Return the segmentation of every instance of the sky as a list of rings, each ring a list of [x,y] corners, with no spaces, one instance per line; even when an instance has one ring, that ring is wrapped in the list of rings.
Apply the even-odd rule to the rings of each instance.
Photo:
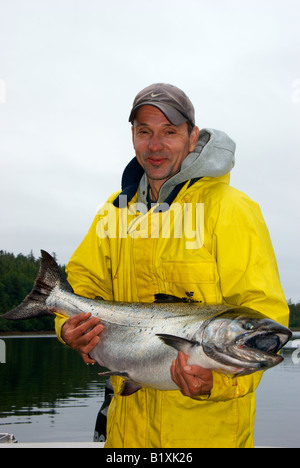
[[[111,193],[119,190],[123,169],[134,155],[128,118],[134,97],[141,89],[155,82],[172,83],[185,91],[195,105],[197,125],[201,128],[214,128],[227,132],[236,143],[236,164],[231,174],[231,185],[246,193],[259,204],[270,233],[286,298],[300,302],[299,152],[300,148],[300,2],[296,0],[188,0],[115,0],[111,2],[100,0],[0,0],[0,250],[28,255],[31,250],[37,258],[41,249],[55,253],[60,264],[66,263],[85,235],[98,209]]]

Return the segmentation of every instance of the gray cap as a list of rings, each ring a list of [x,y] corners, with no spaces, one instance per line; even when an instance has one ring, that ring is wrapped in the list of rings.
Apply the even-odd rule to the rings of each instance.
[[[195,126],[195,114],[194,107],[190,100],[184,92],[175,86],[168,84],[160,83],[156,83],[145,88],[138,93],[134,100],[132,109],[129,118],[129,122],[133,123],[137,110],[144,105],[151,105],[160,109],[169,121],[174,125],[180,125],[189,120],[192,126]]]

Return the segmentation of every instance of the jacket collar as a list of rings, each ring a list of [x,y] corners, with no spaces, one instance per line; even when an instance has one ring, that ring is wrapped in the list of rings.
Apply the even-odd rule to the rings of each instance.
[[[114,207],[123,208],[122,200],[126,200],[125,195],[127,198],[127,205],[132,199],[137,191],[142,177],[144,173],[143,169],[140,165],[135,156],[129,163],[124,170],[121,182],[121,187],[122,191],[116,198],[113,202]],[[122,199],[121,196],[125,196]]]
[[[144,170],[140,165],[135,156],[125,168],[122,178],[121,186],[122,190],[118,195],[113,202],[113,205],[118,208],[123,208],[127,206],[135,195],[139,188],[139,186],[144,174]],[[154,211],[166,211],[168,206],[170,206],[180,191],[186,183],[186,181],[184,181],[174,187],[170,194],[167,197],[162,204],[157,206]],[[198,181],[201,177],[191,179],[188,188]],[[150,209],[151,202],[148,196],[148,189],[145,198],[146,202],[147,200],[148,209]]]

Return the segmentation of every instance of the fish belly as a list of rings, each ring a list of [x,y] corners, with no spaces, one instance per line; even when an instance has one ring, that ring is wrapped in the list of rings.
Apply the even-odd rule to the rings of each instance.
[[[114,372],[127,373],[130,379],[137,383],[141,386],[150,387],[162,390],[174,390],[178,388],[172,379],[170,370],[172,362],[177,357],[178,351],[171,347],[164,344],[156,334],[158,332],[156,328],[146,328],[126,327],[109,324],[102,335],[99,343],[90,353],[91,357],[97,361],[101,366],[105,367]]]

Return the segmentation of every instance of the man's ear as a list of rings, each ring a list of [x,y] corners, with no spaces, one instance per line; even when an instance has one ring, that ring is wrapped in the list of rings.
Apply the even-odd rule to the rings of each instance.
[[[196,126],[192,129],[190,137],[190,143],[189,152],[195,151],[194,150],[195,148],[198,140],[200,131],[198,127]]]

